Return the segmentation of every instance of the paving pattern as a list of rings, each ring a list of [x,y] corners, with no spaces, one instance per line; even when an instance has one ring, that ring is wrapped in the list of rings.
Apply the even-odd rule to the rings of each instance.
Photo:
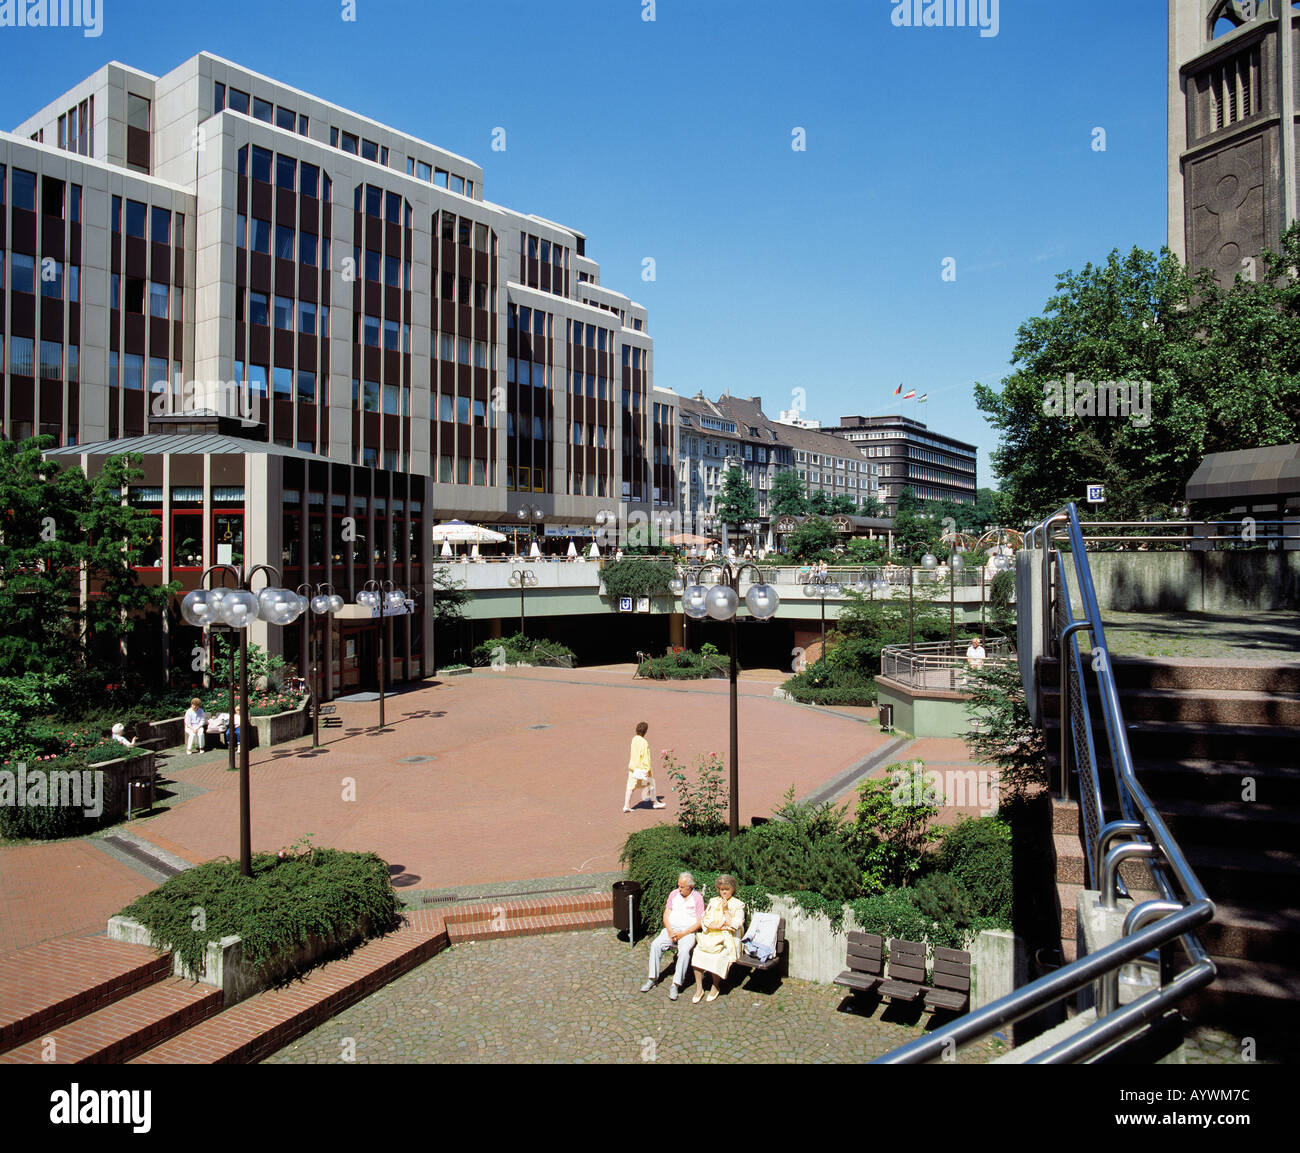
[[[837,1011],[844,998],[834,987],[789,979],[734,983],[714,1003],[691,1004],[692,984],[676,1002],[669,1001],[667,979],[646,995],[638,992],[646,973],[649,942],[642,939],[632,951],[611,929],[462,944],[447,950],[267,1059],[271,1063],[337,1063],[350,1057],[359,1063],[472,1063],[477,1062],[656,1063],[855,1063],[868,1061],[922,1034],[926,1017],[917,1025],[894,1019],[892,1009],[878,1006],[870,1016]],[[959,1063],[981,1063],[998,1054],[995,1042],[965,1048],[959,1055]]]

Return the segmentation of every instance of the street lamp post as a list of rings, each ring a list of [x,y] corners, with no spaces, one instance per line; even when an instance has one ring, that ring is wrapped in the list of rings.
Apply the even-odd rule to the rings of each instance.
[[[718,621],[730,621],[730,763],[729,786],[730,801],[729,837],[734,840],[739,832],[738,774],[738,697],[737,626],[741,580],[746,570],[750,570],[752,583],[743,598],[752,619],[768,621],[776,612],[780,602],[775,588],[763,582],[761,570],[750,562],[722,562],[709,564],[687,571],[685,578],[674,578],[669,585],[673,593],[681,596],[685,615],[698,620],[708,617]],[[702,584],[705,573],[713,573],[717,576],[710,588]]]
[[[841,595],[842,590],[840,585],[836,582],[823,583],[817,582],[803,585],[805,596],[811,598],[815,597],[820,598],[821,616],[821,639],[820,660],[824,661],[826,656],[825,647],[825,602],[827,597],[837,597]]]
[[[257,618],[278,626],[290,625],[304,610],[303,600],[295,593],[270,583],[256,596],[251,590],[253,578],[260,571],[279,581],[280,573],[270,565],[255,565],[245,574],[234,566],[222,564],[205,570],[200,579],[201,586],[214,571],[233,573],[238,585],[234,590],[209,590],[200,588],[189,593],[182,599],[181,612],[187,623],[200,627],[223,623],[240,634],[240,690],[238,710],[232,714],[232,722],[246,727],[249,721],[248,688],[248,650],[247,629]],[[241,731],[239,763],[240,779],[240,858],[242,875],[251,877],[251,810],[249,760],[250,733]],[[213,598],[213,592],[221,592],[221,596]]]
[[[513,570],[507,582],[513,587],[518,587],[520,591],[520,634],[522,638],[525,633],[525,607],[524,600],[526,587],[536,587],[539,579],[531,569]]]
[[[385,728],[385,686],[387,669],[386,648],[387,617],[407,612],[407,595],[397,588],[391,579],[365,581],[362,592],[357,594],[355,603],[373,611],[378,610],[379,634],[379,730]]]
[[[296,591],[306,601],[313,615],[327,618],[344,608],[343,598],[335,593],[331,584],[325,583],[314,587],[309,584],[300,585]],[[319,676],[320,646],[316,638],[316,630],[314,624],[309,623],[308,643],[312,677],[313,748],[319,747],[319,727],[320,699]]]
[[[542,507],[531,504],[524,504],[516,510],[515,515],[518,521],[529,524],[531,533],[532,525],[543,522],[545,515],[545,511]],[[519,554],[517,535],[515,553]]]

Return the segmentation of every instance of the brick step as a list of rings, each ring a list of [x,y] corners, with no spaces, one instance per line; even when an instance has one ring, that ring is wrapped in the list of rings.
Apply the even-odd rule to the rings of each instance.
[[[1261,845],[1300,845],[1300,808],[1256,802],[1228,801],[1209,802],[1166,799],[1153,796],[1154,805],[1179,844],[1213,844],[1217,846],[1252,848]]]
[[[151,1046],[218,1013],[223,999],[221,990],[182,978],[170,977],[67,1023],[0,1056],[0,1064],[38,1064],[44,1062],[59,1064],[122,1063]],[[48,1044],[51,1039],[53,1043],[52,1056]]]
[[[1180,1006],[1183,1013],[1194,1024],[1218,1026],[1245,1038],[1258,1028],[1268,1035],[1275,1036],[1284,1031],[1295,1031],[1300,1025],[1300,1001],[1296,1000],[1295,991],[1300,984],[1300,973],[1294,965],[1214,957],[1218,975],[1211,985],[1183,1001]],[[1256,1053],[1257,1059],[1267,1060],[1269,1055]]]
[[[1300,694],[1300,662],[1284,661],[1264,662],[1211,659],[1113,657],[1112,662],[1116,683],[1122,693],[1129,688],[1216,691],[1221,689]],[[1055,658],[1040,658],[1038,663],[1043,685],[1059,686],[1058,663]],[[1085,658],[1085,678],[1095,683],[1089,666],[1091,661]]]
[[[512,914],[505,919],[505,927],[501,929],[499,919],[467,920],[448,925],[448,934],[452,945],[469,941],[611,927],[613,923],[612,912],[608,909],[602,910],[571,911],[546,915],[521,916]]]
[[[160,956],[149,947],[121,943],[98,937],[53,939],[0,958],[0,1052],[20,1046],[33,1039],[43,1037],[67,1023],[170,977],[172,965],[170,953]]]
[[[612,894],[607,892],[550,898],[524,898],[498,902],[461,905],[446,910],[441,914],[450,933],[467,922],[508,925],[515,919],[528,919],[571,912],[575,913],[602,912],[612,920]]]
[[[1063,801],[1053,797],[1052,804],[1052,833],[1068,836],[1078,836],[1080,827],[1079,822],[1079,804],[1074,801]]]
[[[1120,696],[1121,710],[1126,722],[1154,721],[1184,724],[1271,725],[1300,726],[1300,694],[1233,689],[1200,690],[1196,689],[1143,689],[1122,689]],[[1059,717],[1059,689],[1044,689],[1041,698],[1044,710],[1050,715]],[[1088,692],[1094,725],[1102,719],[1097,688],[1093,685]]]

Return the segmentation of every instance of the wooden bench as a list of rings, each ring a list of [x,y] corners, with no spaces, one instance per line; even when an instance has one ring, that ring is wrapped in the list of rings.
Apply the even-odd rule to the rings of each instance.
[[[849,989],[854,996],[875,992],[884,978],[883,939],[878,935],[853,931],[848,933],[846,963],[848,968],[834,979],[834,984]]]
[[[764,961],[746,953],[742,940],[739,955],[733,964],[742,966],[752,973],[771,971],[781,965],[785,957],[787,943],[784,936],[784,918],[780,917],[778,921],[775,939],[775,952],[773,956]]]
[[[926,960],[925,945],[891,937],[888,948],[888,977],[879,986],[879,996],[898,1002],[913,1003],[926,991]]]
[[[969,952],[937,946],[934,950],[933,976],[932,987],[925,989],[925,1006],[928,1011],[938,1009],[960,1013],[968,1009],[969,1001],[971,958]]]

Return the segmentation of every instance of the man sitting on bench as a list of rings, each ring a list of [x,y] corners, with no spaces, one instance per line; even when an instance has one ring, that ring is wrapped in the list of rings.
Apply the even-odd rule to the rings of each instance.
[[[678,878],[677,888],[669,895],[663,918],[664,928],[651,944],[648,979],[641,988],[641,992],[648,992],[659,982],[662,954],[666,949],[675,947],[677,951],[677,962],[668,998],[676,1001],[688,969],[690,956],[696,941],[695,934],[701,929],[705,906],[702,896],[694,890],[694,877],[688,872],[682,872]]]

